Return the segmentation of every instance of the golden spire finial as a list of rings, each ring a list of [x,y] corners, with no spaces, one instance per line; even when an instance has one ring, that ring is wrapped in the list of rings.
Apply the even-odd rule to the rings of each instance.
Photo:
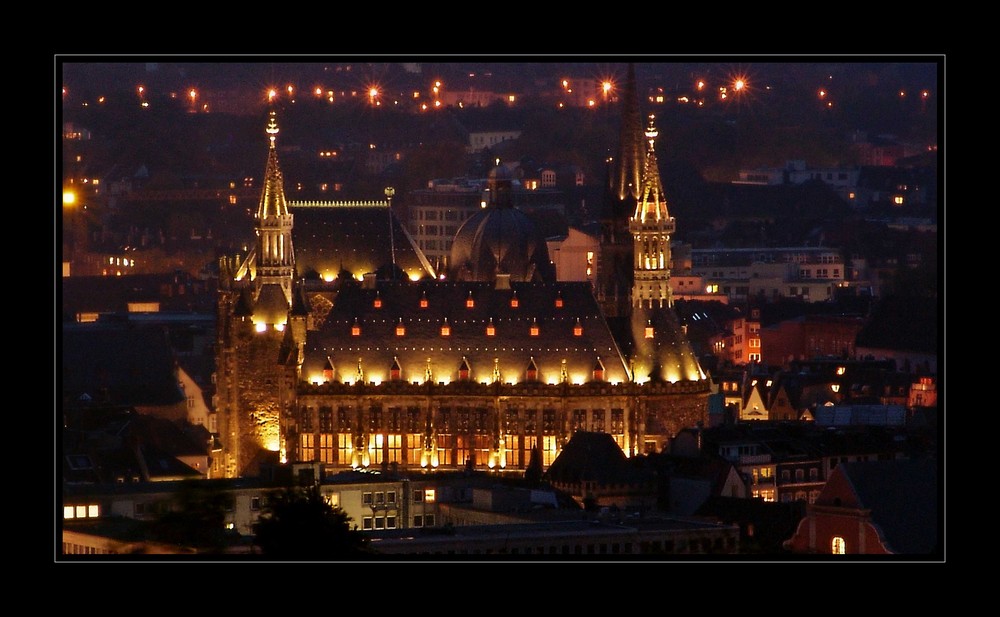
[[[266,132],[269,136],[270,143],[272,148],[273,148],[275,144],[276,136],[279,131],[276,120],[276,112],[272,110],[269,114],[269,119],[267,127]]]
[[[654,141],[658,135],[658,131],[655,127],[654,121],[655,117],[655,114],[650,113],[648,117],[649,121],[648,126],[645,132],[645,135],[650,145],[652,149]]]

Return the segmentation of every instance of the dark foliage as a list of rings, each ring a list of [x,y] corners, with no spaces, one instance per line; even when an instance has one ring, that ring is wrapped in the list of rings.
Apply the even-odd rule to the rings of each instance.
[[[268,496],[268,503],[255,528],[255,542],[265,557],[283,560],[322,560],[355,559],[373,553],[361,533],[351,528],[351,519],[341,508],[330,505],[323,497],[316,486],[306,488],[295,487],[273,492]]]

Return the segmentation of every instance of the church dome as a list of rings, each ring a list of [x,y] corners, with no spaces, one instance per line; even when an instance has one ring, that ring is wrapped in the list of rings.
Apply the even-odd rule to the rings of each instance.
[[[555,282],[554,269],[549,260],[545,241],[528,215],[513,206],[513,194],[514,175],[511,169],[503,165],[499,165],[490,172],[486,194],[488,206],[467,219],[459,229],[453,241],[451,252],[451,279],[456,280],[493,282],[497,274],[509,274],[511,281],[528,282]]]
[[[492,207],[481,210],[466,220],[455,236],[451,251],[452,279],[492,282],[497,274],[510,274],[510,281],[537,282],[550,282],[554,280],[545,242],[538,233],[535,225],[525,213],[515,208],[499,208]]]

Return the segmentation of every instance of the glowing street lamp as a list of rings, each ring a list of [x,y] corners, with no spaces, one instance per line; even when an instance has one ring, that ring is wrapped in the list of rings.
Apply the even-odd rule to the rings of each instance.
[[[389,186],[384,188],[384,193],[387,197],[389,216],[389,225],[390,245],[392,268],[392,275],[395,279],[395,270],[396,264],[394,248],[394,239],[391,203],[393,197],[395,193],[394,187]]]

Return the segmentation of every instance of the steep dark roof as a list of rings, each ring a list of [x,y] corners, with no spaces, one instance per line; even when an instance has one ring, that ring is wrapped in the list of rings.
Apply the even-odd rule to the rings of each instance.
[[[532,357],[539,368],[538,381],[559,380],[564,360],[568,381],[590,381],[598,356],[605,366],[604,381],[627,381],[627,365],[617,347],[587,282],[541,284],[512,282],[508,290],[489,283],[426,280],[418,282],[378,281],[374,287],[346,286],[341,289],[321,329],[311,336],[306,346],[303,377],[321,374],[329,359],[337,370],[333,380],[353,382],[359,360],[368,379],[377,375],[387,380],[394,358],[398,358],[404,381],[422,380],[429,363],[434,382],[456,380],[459,363],[467,357],[475,382],[491,375],[497,365],[505,381],[523,382]],[[448,337],[440,333],[446,319],[451,329]],[[494,337],[486,335],[490,319],[495,329]],[[579,336],[573,332],[578,320],[583,330]],[[400,322],[405,330],[403,336],[395,333]],[[537,323],[538,336],[532,336],[531,327]],[[355,324],[361,329],[358,336],[351,334]],[[516,308],[510,306],[515,295],[519,302]],[[421,299],[426,299],[426,307],[421,307]]]
[[[879,527],[889,548],[896,554],[929,554],[939,549],[938,508],[942,495],[938,481],[938,461],[928,458],[919,459],[842,463],[833,472],[843,474],[853,488],[862,508],[871,509],[871,521]],[[821,494],[816,503],[821,503],[825,497]]]
[[[576,431],[545,473],[545,477],[554,482],[561,483],[575,483],[583,481],[595,481],[607,484],[612,483],[623,483],[633,472],[624,453],[611,436],[607,433]]]
[[[408,275],[420,278],[430,273],[429,265],[398,218],[384,206],[318,206],[302,207],[291,201],[290,205],[294,218],[293,238],[296,268],[300,276],[312,270],[321,276],[334,275],[345,270],[357,276],[376,271],[381,267],[394,262]]]

